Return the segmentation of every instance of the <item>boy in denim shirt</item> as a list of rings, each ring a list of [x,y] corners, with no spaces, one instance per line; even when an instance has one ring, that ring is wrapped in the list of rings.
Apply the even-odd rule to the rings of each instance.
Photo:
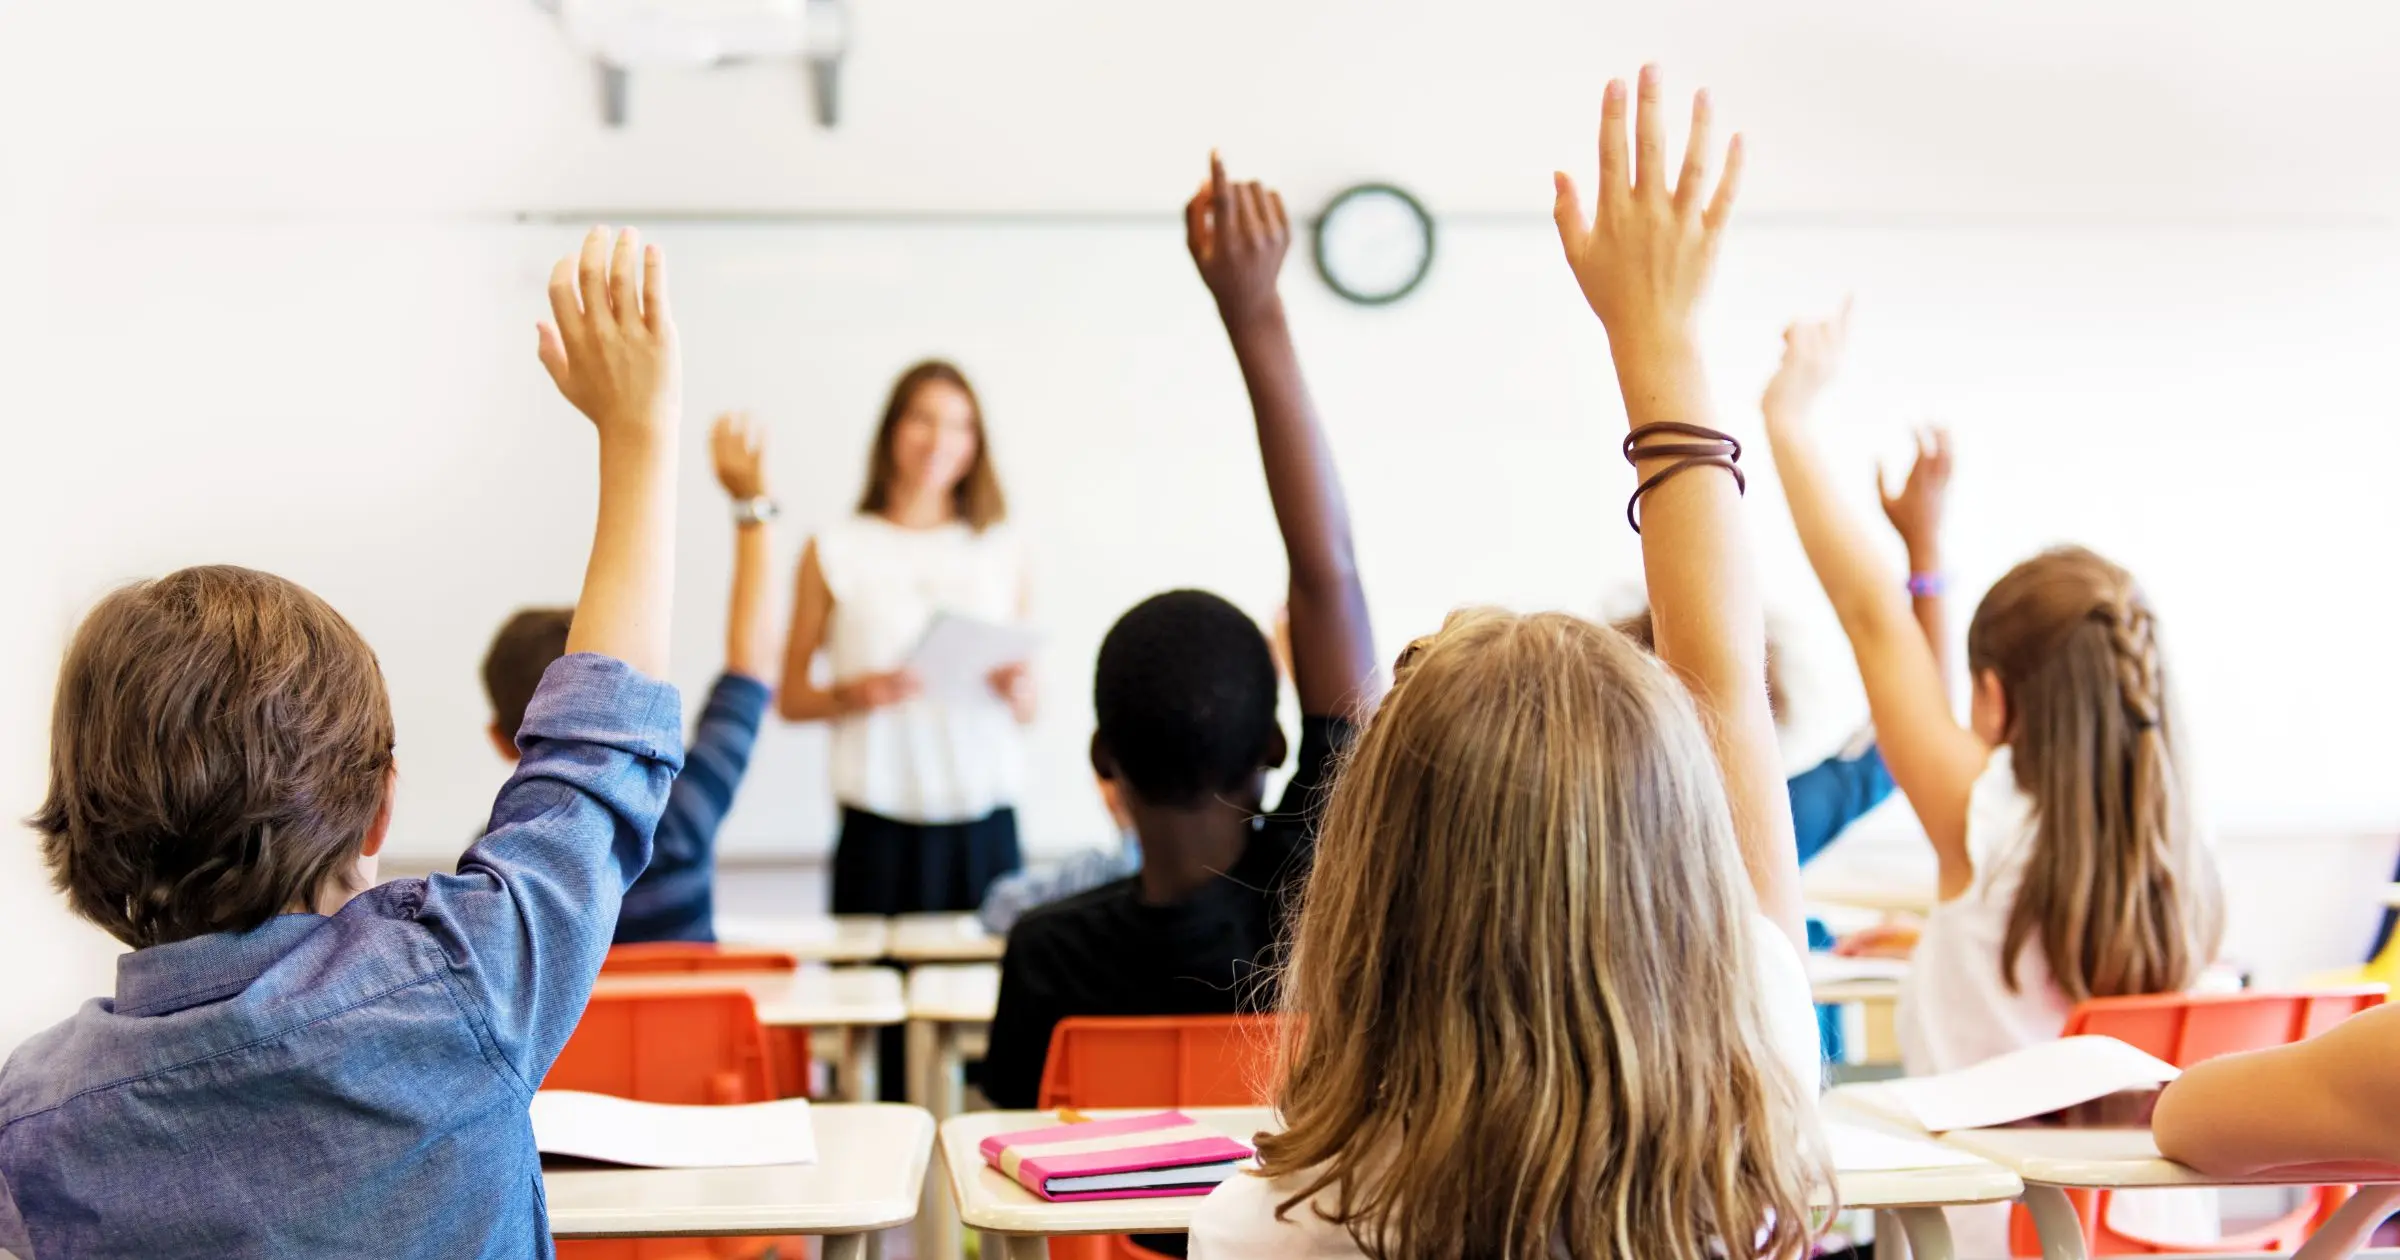
[[[677,777],[654,832],[650,865],[623,896],[613,938],[615,944],[716,941],[713,901],[716,840],[745,774],[772,689],[767,682],[780,651],[768,593],[772,560],[771,523],[778,511],[767,494],[762,434],[744,414],[721,415],[712,431],[711,446],[719,482],[733,500],[736,525],[725,666],[706,697]],[[563,655],[572,625],[572,608],[521,609],[502,626],[485,659],[482,676],[495,714],[488,731],[501,756],[514,763],[519,757],[517,734],[547,669]]]
[[[540,357],[565,396],[596,424],[600,454],[599,522],[567,656],[551,667],[519,731],[523,760],[497,799],[488,833],[449,875],[375,885],[375,862],[391,821],[393,724],[377,661],[353,629],[317,597],[274,576],[224,566],[188,569],[108,595],[84,621],[61,668],[47,799],[33,821],[56,879],[75,909],[134,948],[119,960],[116,991],[23,1045],[0,1071],[0,1247],[26,1260],[63,1256],[548,1256],[552,1251],[527,1103],[583,1011],[627,886],[641,871],[681,753],[679,696],[665,684],[680,366],[658,251],[596,229],[550,279],[556,326],[543,326]]]

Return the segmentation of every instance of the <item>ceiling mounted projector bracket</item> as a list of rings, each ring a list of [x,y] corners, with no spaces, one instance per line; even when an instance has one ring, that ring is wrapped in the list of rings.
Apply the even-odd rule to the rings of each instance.
[[[849,0],[533,0],[538,7],[557,16],[572,45],[595,60],[603,120],[611,127],[622,127],[629,117],[631,77],[636,70],[704,68],[767,59],[793,59],[805,63],[814,115],[820,126],[833,127],[839,118],[839,71],[849,43]]]

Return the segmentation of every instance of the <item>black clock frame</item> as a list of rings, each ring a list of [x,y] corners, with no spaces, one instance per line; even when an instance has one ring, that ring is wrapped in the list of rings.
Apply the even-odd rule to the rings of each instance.
[[[1338,193],[1317,216],[1312,233],[1312,257],[1319,276],[1336,294],[1353,303],[1368,306],[1386,306],[1406,298],[1420,286],[1430,272],[1437,252],[1436,226],[1433,218],[1421,202],[1406,190],[1389,183],[1374,182],[1351,186]],[[1352,290],[1335,277],[1327,262],[1324,226],[1344,204],[1356,198],[1370,195],[1394,197],[1414,214],[1424,232],[1425,252],[1418,268],[1405,284],[1390,293],[1368,294]]]

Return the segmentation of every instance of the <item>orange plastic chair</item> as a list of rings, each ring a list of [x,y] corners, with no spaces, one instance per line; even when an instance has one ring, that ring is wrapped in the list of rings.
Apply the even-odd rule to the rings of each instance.
[[[2071,1014],[2061,1036],[2092,1034],[2114,1037],[2180,1068],[2226,1054],[2276,1047],[2304,1040],[2386,1000],[2386,988],[2378,984],[2284,993],[2250,991],[2200,995],[2181,994],[2095,999],[2080,1004]],[[2160,1255],[2293,1250],[2350,1196],[2351,1186],[2312,1187],[2304,1204],[2283,1217],[2243,1232],[2200,1244],[2153,1239],[2121,1231],[2108,1223],[2111,1191],[2067,1191],[2083,1224],[2087,1255]],[[2012,1213],[2011,1248],[2019,1256],[2040,1256],[2040,1242],[2027,1211],[2021,1205]]]
[[[1076,1017],[1063,1020],[1054,1028],[1037,1100],[1042,1109],[1264,1105],[1278,1020],[1271,1016]],[[1054,1237],[1050,1242],[1052,1260],[1160,1260],[1159,1253],[1135,1245],[1128,1236]]]
[[[659,1103],[721,1105],[772,1100],[777,1097],[766,1035],[749,994],[737,990],[656,995],[596,995],[541,1086],[545,1089],[575,1089]],[[719,1260],[760,1255],[773,1248],[786,1256],[803,1256],[803,1239],[755,1238],[560,1241],[556,1247],[561,1260]]]
[[[688,942],[654,942],[612,946],[605,956],[600,973],[607,975],[733,971],[796,971],[799,961],[789,953],[771,949]]]

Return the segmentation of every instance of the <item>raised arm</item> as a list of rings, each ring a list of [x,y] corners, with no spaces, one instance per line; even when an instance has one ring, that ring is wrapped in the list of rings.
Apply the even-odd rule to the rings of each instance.
[[[1949,679],[1949,643],[1945,603],[1946,593],[1941,534],[1952,462],[1949,433],[1941,427],[1932,427],[1918,434],[1916,455],[1899,495],[1888,491],[1881,466],[1877,474],[1878,491],[1886,517],[1903,541],[1910,568],[1908,585],[1914,617],[1934,654],[1937,672],[1947,687]]]
[[[1896,784],[1909,800],[1937,854],[1939,894],[1944,900],[1965,892],[1974,873],[1966,845],[1967,805],[1972,786],[1989,757],[1989,748],[1955,720],[1933,648],[1910,606],[1905,582],[1880,557],[1865,526],[1843,506],[1807,425],[1817,397],[1835,370],[1847,335],[1848,307],[1831,320],[1797,322],[1785,333],[1785,356],[1762,401],[1769,440],[1791,513],[1806,555],[1851,642],[1877,730],[1878,746]]]
[[[605,229],[596,228],[587,236],[578,258],[559,260],[549,282],[554,322],[539,326],[539,358],[564,396],[593,422],[599,435],[600,487],[594,545],[566,646],[568,653],[588,652],[614,657],[655,678],[665,673],[673,592],[675,479],[681,403],[679,350],[667,301],[664,257],[654,245],[643,251],[633,229],[618,234],[612,253]]]
[[[1707,425],[1712,413],[1696,335],[1697,315],[1738,185],[1742,153],[1738,135],[1727,148],[1724,171],[1710,194],[1710,111],[1707,93],[1697,93],[1680,175],[1669,172],[1660,81],[1654,66],[1641,73],[1634,161],[1626,161],[1626,87],[1612,80],[1605,93],[1595,207],[1588,217],[1570,177],[1558,173],[1555,218],[1565,252],[1582,290],[1606,331],[1631,428],[1662,422]],[[1764,612],[1739,515],[1740,496],[1733,476],[1699,466],[1661,483],[1643,499],[1642,550],[1658,655],[1689,687],[1702,712],[1726,785],[1743,858],[1762,910],[1803,950],[1806,942],[1788,796],[1767,692]],[[1636,468],[1645,480],[1672,462],[1651,458]]]
[[[1340,479],[1302,375],[1277,286],[1277,275],[1291,241],[1291,226],[1280,196],[1256,183],[1228,182],[1221,161],[1212,154],[1210,181],[1187,204],[1187,243],[1202,277],[1214,297],[1250,395],[1269,494],[1286,549],[1290,575],[1288,600],[1294,685],[1305,715],[1358,719],[1368,711],[1381,691],[1381,678]]]
[[[2400,1076],[2391,1066],[2400,1059],[2400,1006],[2385,1006],[2360,1014],[2307,1041],[2273,1049],[2221,1057],[2190,1067],[2160,1098],[2151,1125],[2161,1151],[2170,1158],[2216,1176],[2243,1176],[2268,1168],[2317,1163],[2400,1164],[2400,1132],[2390,1121],[2400,1109]]]
[[[735,555],[727,619],[726,672],[767,683],[775,663],[775,629],[767,591],[771,578],[773,538],[771,522],[755,513],[738,518],[735,531]],[[765,500],[769,494],[765,470],[763,430],[745,413],[729,413],[718,418],[710,435],[717,480],[737,506]]]

